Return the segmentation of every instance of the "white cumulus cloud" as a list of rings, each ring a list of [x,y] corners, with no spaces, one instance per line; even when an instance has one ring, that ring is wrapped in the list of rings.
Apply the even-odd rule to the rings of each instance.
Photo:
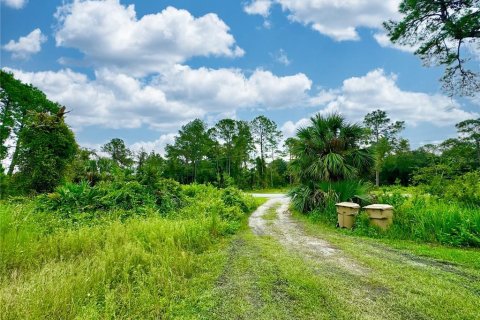
[[[163,157],[165,154],[165,147],[169,144],[173,144],[175,140],[176,134],[170,133],[162,135],[157,139],[152,141],[139,141],[134,143],[130,145],[130,149],[135,152],[139,152],[139,151],[143,150],[149,153],[153,151],[162,155]]]
[[[96,0],[76,0],[72,3],[63,5],[58,9],[56,14],[58,25],[55,37],[57,46],[76,48],[84,53],[86,59],[97,66],[109,67],[141,75],[160,71],[165,64],[183,63],[190,58],[197,56],[213,56],[236,57],[242,56],[244,52],[240,47],[236,45],[234,37],[229,33],[229,27],[213,12],[200,17],[194,17],[186,10],[169,7],[158,13],[145,15],[139,19],[136,14],[134,5],[124,6],[117,0],[100,1]]]
[[[0,2],[4,4],[9,7],[13,8],[14,9],[20,9],[24,7],[28,1],[26,0],[1,0]]]
[[[379,29],[386,20],[399,17],[398,8],[400,0],[269,0],[253,0],[244,7],[245,11],[250,14],[259,14],[266,18],[269,14],[270,8],[274,3],[280,5],[283,11],[287,12],[290,20],[306,25],[319,32],[338,41],[351,40],[359,40],[357,29],[364,27]]]
[[[36,28],[30,33],[26,36],[20,37],[17,41],[11,40],[6,44],[2,47],[6,51],[11,52],[12,58],[17,59],[28,59],[32,55],[37,53],[41,51],[41,47],[43,43],[47,41],[47,36],[43,35],[40,29]]]
[[[407,45],[403,45],[393,44],[390,40],[387,34],[383,32],[379,32],[374,34],[375,39],[381,47],[397,49],[402,51],[412,53],[416,51],[418,47],[409,46]]]
[[[369,71],[366,75],[359,77],[354,77],[344,80],[342,87],[326,92],[321,92],[318,99],[314,96],[311,101],[321,101],[324,107],[318,111],[323,114],[340,113],[351,121],[361,122],[366,114],[378,109],[385,110],[393,120],[401,120],[406,121],[407,126],[415,126],[421,123],[430,123],[437,126],[449,126],[466,119],[478,117],[479,114],[463,110],[458,102],[446,96],[439,94],[429,94],[421,92],[405,91],[399,88],[396,83],[397,75],[387,74],[381,69]],[[300,126],[308,125],[308,118],[303,118],[296,122],[288,121],[281,127],[286,136],[292,136]]]
[[[128,75],[105,69],[97,70],[93,81],[85,75],[66,69],[55,72],[51,71],[39,72],[26,72],[19,70],[5,69],[24,82],[33,84],[46,93],[49,98],[64,105],[71,111],[67,119],[74,128],[79,129],[89,126],[99,126],[113,128],[138,128],[145,125],[151,128],[166,131],[177,128],[186,122],[196,118],[203,118],[223,114],[234,114],[239,108],[283,108],[306,104],[311,82],[304,74],[279,77],[268,71],[256,70],[249,77],[236,69],[193,69],[187,66],[174,65],[169,71],[148,80],[140,80]]]
[[[254,15],[260,15],[264,17],[268,17],[270,13],[270,9],[272,5],[273,4],[271,0],[254,0],[244,6],[244,11],[249,14]]]

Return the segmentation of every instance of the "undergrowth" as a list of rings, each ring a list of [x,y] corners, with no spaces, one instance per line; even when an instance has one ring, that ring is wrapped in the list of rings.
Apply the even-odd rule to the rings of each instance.
[[[71,185],[57,189],[56,193],[40,197],[32,201],[2,202],[0,206],[0,234],[1,239],[0,264],[0,311],[3,319],[78,319],[123,318],[153,319],[173,317],[181,304],[189,308],[202,308],[189,303],[179,304],[196,295],[209,283],[213,283],[211,272],[205,272],[215,261],[215,247],[221,244],[223,238],[241,228],[248,214],[259,203],[235,189],[220,190],[210,186],[196,185],[181,187],[169,183],[169,190],[165,187],[152,191],[145,190],[141,185],[108,186],[91,187],[87,185]]]
[[[385,190],[377,196],[376,203],[382,203],[394,206],[394,215],[393,224],[388,230],[383,231],[370,225],[368,217],[362,210],[351,233],[359,235],[380,238],[402,239],[420,242],[438,243],[444,245],[463,247],[480,247],[480,207],[473,205],[465,204],[455,201],[448,201],[432,195],[418,194],[421,189],[410,188],[411,193],[407,193],[396,190]],[[331,205],[322,210],[314,210],[308,214],[311,220],[334,226],[337,218],[336,208]]]

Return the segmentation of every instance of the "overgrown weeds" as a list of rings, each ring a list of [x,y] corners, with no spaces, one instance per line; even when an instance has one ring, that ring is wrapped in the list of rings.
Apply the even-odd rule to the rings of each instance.
[[[69,185],[59,189],[53,194],[22,203],[1,202],[0,211],[0,236],[2,249],[0,253],[0,311],[3,319],[77,318],[82,319],[115,318],[167,318],[173,315],[180,300],[188,300],[192,292],[201,291],[212,271],[204,274],[204,268],[212,263],[210,256],[217,257],[209,251],[219,244],[225,236],[238,230],[249,212],[258,204],[253,199],[234,189],[221,190],[210,186],[196,185],[182,187],[170,184],[151,193],[135,183],[120,187],[112,184],[93,187],[85,184]]]

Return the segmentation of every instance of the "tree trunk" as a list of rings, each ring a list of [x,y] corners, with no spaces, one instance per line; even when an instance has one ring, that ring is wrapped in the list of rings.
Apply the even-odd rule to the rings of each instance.
[[[476,140],[477,157],[478,159],[477,158],[478,162],[478,166],[480,169],[480,140]]]
[[[271,179],[271,186],[273,189],[273,166],[274,156],[274,152],[272,149],[272,161],[270,171],[271,175],[270,173]]]
[[[198,161],[194,160],[194,181],[196,184],[196,180],[197,166],[197,162]]]
[[[260,138],[260,142],[261,156],[261,167],[260,169],[261,175],[263,178],[263,168],[264,160],[263,143],[263,137],[261,134]]]
[[[18,132],[17,137],[17,143],[16,143],[14,152],[12,156],[12,159],[10,163],[9,169],[7,174],[8,176],[12,176],[14,170],[18,160],[18,156],[20,145],[20,140],[18,136],[20,133],[23,127],[23,123],[22,126]]]
[[[380,177],[379,175],[380,173],[378,169],[375,170],[376,172],[375,171],[376,175],[376,186],[379,187],[380,183]]]

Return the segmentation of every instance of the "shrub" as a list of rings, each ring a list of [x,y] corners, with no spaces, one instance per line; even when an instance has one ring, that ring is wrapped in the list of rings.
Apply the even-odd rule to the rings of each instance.
[[[298,211],[306,213],[316,210],[316,212],[328,212],[327,208],[334,208],[334,204],[338,202],[349,201],[360,203],[369,203],[368,191],[370,186],[360,181],[351,180],[353,181],[345,180],[347,181],[331,182],[323,182],[315,184],[297,186],[290,191],[289,194],[292,198],[292,206]]]
[[[157,206],[161,212],[167,212],[172,211],[181,207],[184,205],[184,195],[180,184],[174,180],[170,179],[161,179],[154,184],[154,192],[155,202]]]
[[[242,213],[247,213],[251,211],[255,205],[251,198],[247,198],[241,191],[233,187],[229,187],[222,190],[222,195],[221,197],[225,205],[230,206],[236,206],[240,208],[244,212]]]
[[[480,247],[480,211],[477,207],[467,206],[455,202],[442,200],[434,196],[422,195],[407,196],[397,192],[385,193],[379,196],[379,202],[393,205],[395,209],[393,225],[386,231],[382,232],[374,228],[369,226],[369,221],[367,215],[362,215],[357,220],[355,233],[369,236],[395,238],[437,243],[454,246],[463,246]]]
[[[480,207],[480,171],[473,171],[475,172],[470,172],[458,177],[452,181],[452,183],[448,184],[445,189],[445,199],[454,199],[468,204],[475,205]]]
[[[41,211],[54,211],[60,214],[64,218],[73,218],[81,213],[100,211],[125,210],[121,216],[125,218],[134,215],[145,215],[147,208],[155,208],[159,210],[163,213],[180,208],[182,204],[182,194],[181,189],[178,183],[167,180],[162,180],[157,183],[157,188],[152,192],[136,181],[114,182],[109,182],[103,181],[94,186],[90,186],[88,182],[81,182],[77,184],[69,183],[56,188],[55,192],[37,197],[37,209]]]

